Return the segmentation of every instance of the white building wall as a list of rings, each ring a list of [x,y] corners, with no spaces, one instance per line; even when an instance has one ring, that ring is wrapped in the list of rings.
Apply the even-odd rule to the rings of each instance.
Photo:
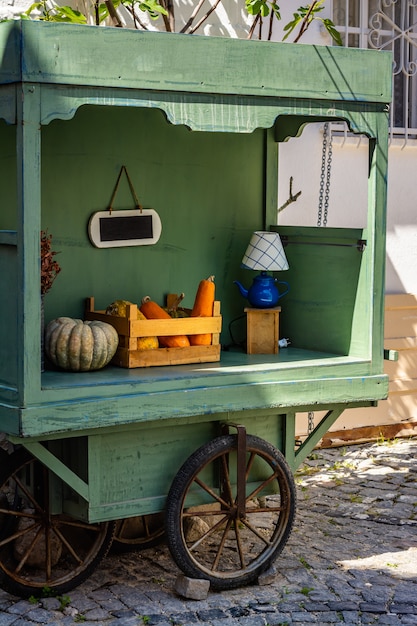
[[[0,0],[0,20],[9,19],[13,19],[28,7],[32,3],[25,0]]]
[[[323,124],[308,124],[300,137],[290,139],[279,146],[279,186],[278,207],[282,206],[289,198],[289,181],[293,179],[293,195],[301,191],[299,198],[279,212],[278,221],[282,224],[301,224],[312,226],[317,225],[320,193],[320,185],[322,161]],[[346,136],[341,132],[339,136],[333,136],[332,145],[332,157],[330,173],[330,189],[327,227],[366,227],[366,222],[368,201],[367,196],[367,152],[368,140],[363,137],[354,138]],[[325,174],[327,176],[327,160]]]
[[[395,144],[390,147],[389,154],[388,203],[387,256],[387,273],[386,288],[388,293],[406,293],[417,294],[417,141],[408,140],[407,145]]]
[[[393,139],[389,149],[388,179],[387,244],[386,293],[417,293],[417,141],[408,139],[406,146],[401,140]],[[293,138],[279,147],[279,207],[289,198],[289,179],[293,176],[293,193],[302,192],[298,199],[279,214],[279,222],[283,224],[304,224],[312,225],[316,223],[320,184],[323,125],[315,124],[305,128],[300,138]],[[365,226],[364,217],[367,205],[367,142],[366,138],[342,136],[333,137],[333,156],[332,160],[328,226]],[[300,154],[305,156],[300,161]]]

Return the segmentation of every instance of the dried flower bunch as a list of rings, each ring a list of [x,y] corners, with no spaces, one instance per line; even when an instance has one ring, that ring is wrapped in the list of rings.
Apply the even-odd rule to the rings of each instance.
[[[41,231],[41,294],[44,295],[50,290],[54,281],[61,269],[60,265],[58,263],[53,257],[58,253],[51,249],[52,239],[52,235],[45,231]]]

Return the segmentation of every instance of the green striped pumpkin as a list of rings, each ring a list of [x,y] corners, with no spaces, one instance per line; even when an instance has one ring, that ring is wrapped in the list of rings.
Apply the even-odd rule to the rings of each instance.
[[[50,321],[45,330],[45,352],[47,356],[54,365],[62,369],[75,372],[83,372],[101,369],[109,363],[116,351],[119,342],[117,331],[109,324],[99,321],[86,321],[65,317],[60,317]]]

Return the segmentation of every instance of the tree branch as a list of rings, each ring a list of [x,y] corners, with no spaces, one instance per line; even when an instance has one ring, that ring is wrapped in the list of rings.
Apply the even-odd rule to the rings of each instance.
[[[269,41],[271,41],[272,38],[273,22],[275,14],[275,13],[272,6],[269,21],[268,40]],[[276,0],[274,0],[272,4],[274,7],[276,4]]]
[[[315,6],[318,2],[318,0],[314,0],[311,4],[307,13],[303,20],[302,24],[301,25],[300,30],[297,36],[294,40],[294,43],[297,43],[307,29],[309,25],[309,18]]]
[[[278,208],[278,213],[279,213],[283,210],[290,204],[296,201],[301,194],[302,192],[301,190],[294,195],[292,192],[293,177],[290,177],[290,181],[289,196],[288,200],[282,205]]]
[[[252,38],[253,34],[258,22],[260,19],[260,14],[258,13],[255,18],[249,31],[248,36],[247,38],[250,39]]]
[[[200,0],[198,4],[183,27],[179,32],[184,34],[187,30],[192,24],[195,18],[205,1],[206,0]]]
[[[118,27],[123,27],[123,25],[121,21],[113,4],[112,0],[105,0],[105,3],[108,10],[109,14],[112,19],[115,26]]]
[[[168,13],[168,15],[162,14],[162,16],[165,28],[167,32],[173,32],[172,28],[171,27],[171,21],[169,13],[169,8],[167,0],[160,0],[160,4]]]
[[[147,31],[148,29],[147,25],[142,21],[136,12],[136,11],[133,5],[127,5],[126,3],[125,7],[131,15],[134,23],[135,28],[138,29],[138,25],[139,25],[141,29]]]
[[[215,4],[210,8],[207,12],[193,28],[189,30],[189,33],[192,34],[205,22],[210,15],[217,7],[222,1],[223,0],[216,0]]]
[[[167,0],[167,9],[169,16],[168,16],[170,28],[171,32],[175,32],[175,17],[174,4],[173,0]]]

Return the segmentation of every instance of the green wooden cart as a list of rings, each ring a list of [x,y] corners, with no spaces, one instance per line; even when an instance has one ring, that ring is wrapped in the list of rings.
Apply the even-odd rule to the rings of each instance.
[[[295,491],[292,473],[346,408],[371,407],[387,396],[388,383],[383,371],[383,316],[388,113],[391,85],[391,56],[380,52],[190,36],[24,21],[0,23],[0,100],[1,174],[0,197],[0,427],[13,451],[0,451],[0,570],[3,588],[24,596],[47,587],[61,593],[81,583],[105,555],[124,520],[141,519],[144,542],[160,531],[147,528],[165,510],[165,532],[173,558],[187,576],[208,579],[216,590],[254,582],[285,546],[294,520]],[[60,316],[83,317],[85,297],[93,296],[100,310],[119,297],[136,303],[145,293],[161,304],[167,293],[185,292],[191,299],[201,278],[214,274],[223,319],[220,361],[130,368],[111,365],[95,372],[75,373],[41,368],[40,230],[51,232],[62,271],[44,302],[45,322]],[[364,135],[369,140],[368,203],[360,227],[277,226],[278,144],[313,122],[345,121],[351,132]],[[281,336],[291,338],[291,345],[277,354],[247,354],[245,349],[230,345],[229,327],[238,333],[235,320],[242,316],[245,304],[232,281],[248,282],[240,263],[252,231],[277,230],[282,237],[290,267],[284,278],[292,287],[281,303]],[[142,205],[158,211],[163,231],[156,245],[96,248],[89,239],[87,224],[92,213],[107,209],[121,165],[127,167]],[[313,411],[322,418],[302,444],[295,439],[295,415]],[[128,209],[133,205],[128,186],[121,183],[114,210]],[[300,153],[300,166],[312,156]]]

